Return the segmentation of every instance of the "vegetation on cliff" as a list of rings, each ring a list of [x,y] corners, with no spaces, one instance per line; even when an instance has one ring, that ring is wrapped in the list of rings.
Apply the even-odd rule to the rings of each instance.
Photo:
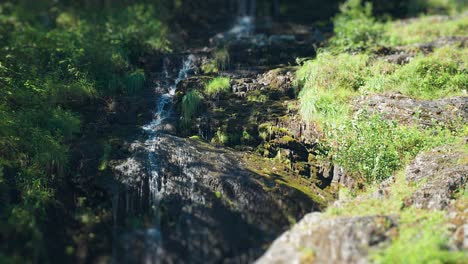
[[[143,53],[168,51],[169,43],[166,37],[166,28],[156,17],[156,11],[153,6],[139,4],[101,11],[93,11],[94,7],[78,7],[73,8],[56,1],[43,1],[32,8],[30,4],[17,1],[0,3],[0,191],[0,240],[9,242],[0,244],[0,262],[45,262],[50,258],[46,241],[58,238],[54,234],[67,231],[61,225],[53,235],[48,231],[52,223],[64,225],[66,207],[75,206],[68,201],[75,198],[66,194],[70,189],[70,183],[76,176],[69,159],[74,145],[83,135],[82,128],[89,125],[83,116],[89,114],[89,108],[97,108],[101,101],[107,101],[120,96],[131,96],[141,92],[146,82],[145,72],[139,66],[138,59]],[[56,248],[74,244],[70,241]],[[65,251],[56,253],[63,255]]]

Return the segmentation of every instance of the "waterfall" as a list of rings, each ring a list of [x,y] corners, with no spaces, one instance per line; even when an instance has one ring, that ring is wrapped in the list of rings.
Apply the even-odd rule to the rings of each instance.
[[[173,100],[178,84],[187,78],[194,67],[195,55],[189,55],[183,62],[181,67],[175,80],[171,80],[171,78],[165,62],[163,66],[163,75],[167,83],[169,84],[164,93],[158,98],[153,120],[142,128],[149,135],[144,144],[148,152],[148,171],[149,203],[154,215],[153,226],[135,234],[143,238],[144,244],[144,251],[143,262],[148,264],[155,263],[164,255],[164,250],[162,244],[162,237],[159,230],[160,226],[160,216],[158,213],[159,204],[164,195],[165,187],[160,168],[156,151],[159,143],[158,137],[161,135],[163,122],[173,114]],[[132,248],[128,247],[125,252],[130,252]]]
[[[145,143],[145,145],[149,151],[148,159],[149,169],[148,167],[149,181],[150,204],[152,208],[157,207],[161,199],[164,192],[164,184],[159,174],[159,167],[157,155],[155,151],[157,144],[159,144],[158,136],[161,131],[161,124],[172,114],[173,108],[173,97],[175,94],[178,84],[189,76],[189,73],[193,70],[195,57],[194,55],[189,55],[183,62],[177,77],[167,89],[165,93],[160,96],[157,102],[154,117],[151,123],[142,128],[149,134],[149,137]],[[170,79],[166,64],[164,64],[163,73],[166,79],[170,81]]]

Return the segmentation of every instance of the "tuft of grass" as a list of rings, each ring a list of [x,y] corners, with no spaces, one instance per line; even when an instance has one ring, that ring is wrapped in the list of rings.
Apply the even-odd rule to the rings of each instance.
[[[205,93],[209,96],[214,97],[212,96],[217,96],[222,93],[229,92],[230,90],[230,78],[228,77],[216,77],[206,84],[205,89]]]
[[[190,125],[192,121],[193,117],[199,113],[203,97],[202,96],[198,91],[194,90],[190,90],[183,96],[181,106],[181,114],[182,118],[181,123],[184,128],[188,128]]]
[[[315,60],[308,61],[296,72],[296,86],[302,86],[303,88],[299,94],[301,115],[307,121],[322,121],[330,123],[341,120],[345,117],[348,111],[347,101],[364,83],[368,70],[366,66],[368,59],[368,55],[356,55],[344,54],[334,55],[330,53],[320,53]]]

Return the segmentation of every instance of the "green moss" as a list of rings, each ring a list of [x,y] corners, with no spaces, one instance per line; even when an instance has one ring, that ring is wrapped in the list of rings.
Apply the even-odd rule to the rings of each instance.
[[[230,91],[230,78],[226,77],[217,77],[209,81],[205,87],[205,93],[209,96],[216,96],[222,93],[226,93]]]

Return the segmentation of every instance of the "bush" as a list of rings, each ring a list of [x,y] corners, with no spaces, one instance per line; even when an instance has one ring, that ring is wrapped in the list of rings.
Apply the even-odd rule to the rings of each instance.
[[[142,69],[138,69],[132,72],[131,72],[126,75],[124,80],[125,86],[125,90],[124,90],[126,94],[133,95],[140,91],[144,88],[145,81],[146,81],[145,73]]]
[[[436,146],[454,141],[455,139],[449,132],[444,130],[437,131],[426,131],[422,132],[415,128],[397,126],[395,122],[385,120],[377,115],[370,116],[367,112],[363,112],[358,114],[355,120],[348,121],[339,129],[335,131],[329,131],[328,135],[331,141],[332,149],[332,154],[337,164],[341,165],[346,170],[354,175],[362,177],[369,183],[384,180],[393,174],[395,170],[400,168],[405,162],[414,157],[422,150],[432,148]]]
[[[340,13],[334,18],[334,30],[335,36],[330,40],[331,48],[340,51],[361,51],[366,50],[374,46],[380,42],[383,36],[383,32],[384,28],[383,24],[377,22],[372,15],[372,5],[369,1],[363,4],[361,0],[347,0],[340,8]]]
[[[217,96],[222,93],[229,92],[230,90],[230,78],[228,77],[216,77],[206,84],[205,89],[205,93],[209,96]]]

